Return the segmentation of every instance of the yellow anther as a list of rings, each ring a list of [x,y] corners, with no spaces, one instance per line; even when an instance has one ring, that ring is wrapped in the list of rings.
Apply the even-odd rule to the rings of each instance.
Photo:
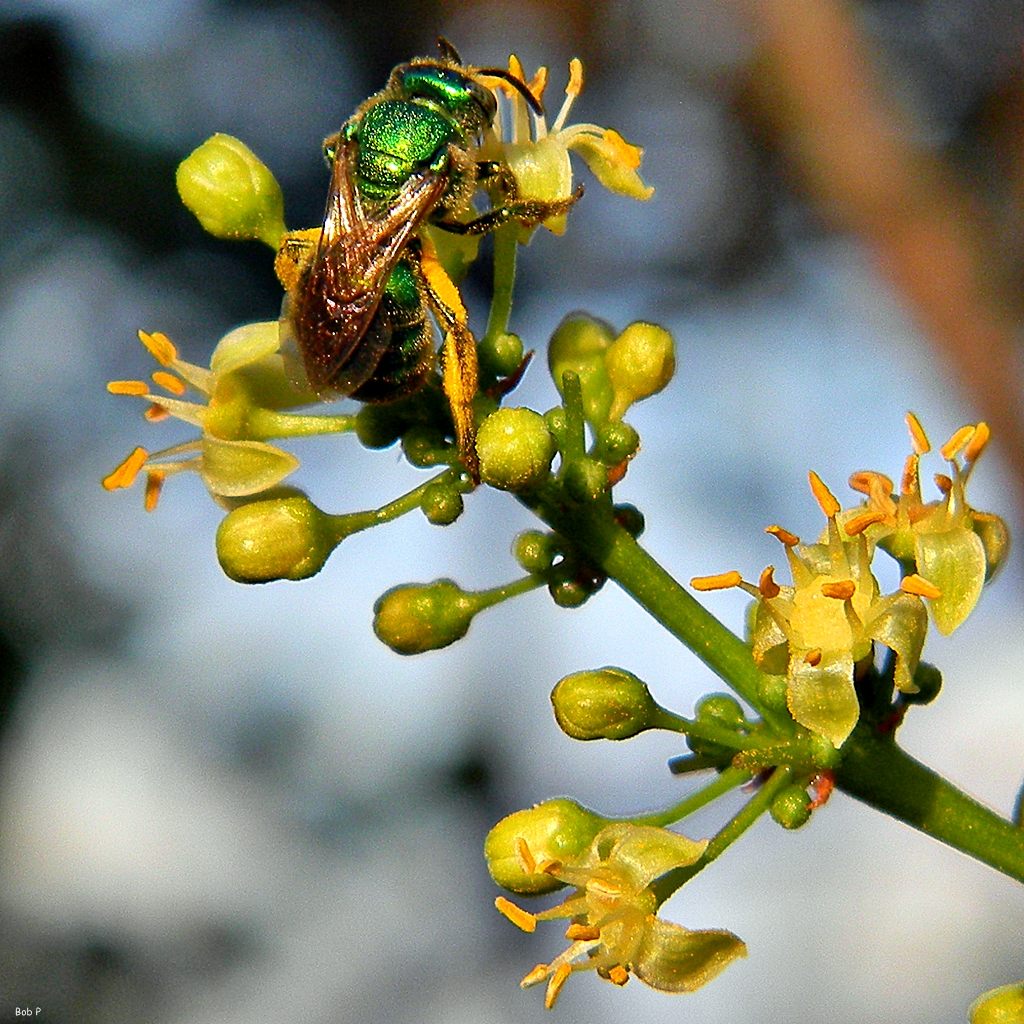
[[[539,104],[543,102],[543,97],[548,81],[548,68],[541,65],[527,86],[528,91],[532,94]]]
[[[975,426],[975,431],[964,452],[964,456],[967,462],[973,462],[978,458],[986,446],[990,438],[991,434],[990,429],[986,423],[982,421]]]
[[[168,418],[170,414],[165,407],[155,403],[151,403],[145,411],[144,418],[149,422],[153,423],[160,422]]]
[[[830,583],[825,583],[821,585],[821,592],[823,596],[839,600],[846,600],[852,597],[856,589],[856,585],[853,580],[844,580]]]
[[[711,591],[730,588],[739,586],[742,581],[742,575],[735,570],[720,574],[693,578],[689,581],[692,588],[698,591]]]
[[[154,383],[175,395],[180,396],[185,394],[187,387],[181,379],[174,375],[165,371],[155,371],[151,376]]]
[[[948,461],[953,460],[964,448],[970,445],[973,440],[976,430],[975,425],[966,425],[957,430],[953,434],[940,449],[941,456]]]
[[[156,471],[151,471],[147,474],[144,495],[144,509],[148,512],[152,512],[156,509],[166,475],[165,473]]]
[[[583,65],[579,58],[571,58],[569,65],[569,81],[566,87],[566,96],[574,99],[578,97],[583,88],[584,80]]]
[[[915,494],[920,490],[919,475],[919,455],[913,454],[907,457],[901,479],[900,492],[904,495],[910,495]]]
[[[542,981],[546,978],[549,972],[547,964],[539,963],[524,976],[520,983],[520,987],[525,989]]]
[[[804,661],[812,667],[816,667],[822,661],[822,652],[820,648],[816,648],[807,652],[804,657]]]
[[[149,387],[144,381],[136,380],[116,380],[107,382],[106,388],[109,393],[118,395],[141,396],[147,395],[149,391]]]
[[[525,84],[525,78],[523,66],[517,55],[510,54],[508,62],[508,68],[509,74],[524,84]]]
[[[934,600],[942,597],[942,591],[936,586],[917,574],[911,574],[901,579],[900,589],[906,593]]]
[[[953,481],[948,475],[938,473],[934,475],[934,481],[937,488],[942,494],[949,494],[953,486]]]
[[[844,529],[848,536],[856,536],[862,533],[869,527],[885,520],[887,515],[883,512],[878,510],[868,510],[851,517],[844,525]]]
[[[571,968],[569,964],[562,963],[553,973],[549,981],[545,995],[544,1004],[546,1009],[551,1009],[553,1008],[561,990],[571,973]]]
[[[851,475],[849,479],[849,485],[852,489],[869,497],[879,493],[886,495],[891,495],[893,490],[893,481],[883,474],[875,471],[860,471]]]
[[[794,547],[800,542],[799,537],[776,524],[765,527],[765,532],[775,537],[783,544],[787,547]]]
[[[136,447],[102,482],[102,486],[109,491],[121,488],[127,488],[131,486],[149,455],[148,451],[141,447]]]
[[[607,975],[609,981],[618,986],[624,986],[629,980],[629,975],[628,970],[621,965],[617,964],[608,970]]]
[[[774,570],[774,566],[767,566],[761,573],[758,584],[758,588],[763,598],[770,599],[776,597],[780,592],[780,587],[774,580],[773,574]]]
[[[908,412],[904,418],[910,434],[912,446],[915,454],[920,455],[925,454],[931,451],[931,444],[919,420],[914,413]]]
[[[585,925],[574,923],[568,926],[565,933],[565,938],[570,941],[592,941],[600,938],[600,929],[591,925]]]
[[[536,862],[524,837],[517,837],[514,845],[517,857],[521,866],[526,873],[533,873],[536,871]]]
[[[515,925],[525,932],[530,933],[536,931],[537,919],[535,915],[522,909],[504,897],[498,895],[495,899],[495,906],[498,911]]]
[[[536,869],[537,873],[553,874],[559,870],[562,866],[562,862],[556,859],[546,859],[536,863]]]
[[[138,335],[140,341],[157,362],[164,366],[171,366],[177,359],[177,352],[175,346],[166,335],[161,332],[155,332],[151,333],[139,330]]]
[[[826,517],[831,519],[839,512],[841,507],[839,503],[820,478],[814,471],[809,471],[808,478],[811,491]]]

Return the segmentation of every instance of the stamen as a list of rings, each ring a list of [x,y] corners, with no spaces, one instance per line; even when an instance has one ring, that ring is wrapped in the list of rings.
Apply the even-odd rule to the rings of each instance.
[[[571,109],[583,86],[583,64],[578,58],[573,58],[569,65],[569,80],[565,90],[565,99],[554,122],[551,127],[550,131],[553,135],[563,129]]]
[[[151,376],[152,380],[159,386],[171,393],[178,396],[185,394],[187,388],[184,382],[174,375],[165,371],[156,371]]]
[[[571,968],[569,964],[562,963],[555,971],[551,977],[545,995],[544,1005],[547,1010],[553,1008],[561,990],[571,973]]]
[[[990,429],[986,423],[982,421],[977,424],[975,428],[975,432],[967,446],[964,452],[964,457],[967,462],[973,462],[979,457],[989,441],[991,434]]]
[[[946,495],[950,493],[953,487],[953,482],[952,478],[945,474],[936,473],[934,476],[935,485],[942,494]]]
[[[541,66],[527,85],[528,91],[532,94],[540,105],[543,101],[543,97],[548,81],[548,70],[546,66]]]
[[[807,652],[804,657],[805,662],[812,667],[817,667],[820,663],[822,659],[822,652],[820,648],[816,648]]]
[[[942,591],[937,586],[917,574],[911,574],[901,579],[900,589],[906,593],[934,600],[942,597]]]
[[[914,495],[919,493],[920,489],[919,466],[919,455],[913,454],[907,457],[901,479],[900,492],[904,495]]]
[[[758,589],[762,597],[769,599],[776,597],[780,593],[781,589],[775,581],[773,576],[774,570],[774,566],[767,566],[761,573],[758,584]]]
[[[573,923],[568,926],[565,933],[565,939],[572,941],[592,941],[600,938],[600,929],[594,926]]]
[[[820,478],[814,471],[810,471],[808,477],[811,491],[826,517],[830,519],[837,515],[841,507],[837,500]]]
[[[525,989],[542,981],[548,976],[548,965],[543,963],[539,963],[530,971],[524,976],[520,983],[520,987]]]
[[[912,446],[915,454],[922,455],[931,451],[931,444],[919,420],[914,413],[908,412],[904,418],[910,434]]]
[[[856,589],[856,585],[853,580],[844,580],[830,583],[825,583],[821,585],[821,592],[823,596],[839,600],[847,600],[852,597]]]
[[[148,422],[155,423],[160,422],[170,417],[169,411],[164,407],[155,403],[151,403],[144,412],[144,417]]]
[[[562,862],[556,859],[546,859],[536,863],[536,869],[537,873],[554,874],[562,867]]]
[[[146,512],[152,512],[156,509],[164,482],[166,477],[165,473],[157,471],[151,471],[147,474],[144,495],[144,508]]]
[[[517,55],[510,54],[508,62],[508,70],[511,75],[525,84],[525,76],[523,66]]]
[[[107,383],[106,388],[109,393],[118,395],[141,396],[148,394],[149,390],[149,386],[143,381],[137,380],[114,380]]]
[[[537,920],[535,915],[524,910],[502,896],[497,896],[495,900],[495,906],[498,911],[515,925],[525,932],[532,933],[536,930]]]
[[[956,430],[953,434],[940,449],[941,456],[951,462],[960,452],[964,448],[970,444],[973,440],[976,429],[974,425],[966,425]]]
[[[844,525],[844,529],[848,536],[857,536],[862,533],[871,526],[884,521],[887,518],[885,513],[879,510],[867,510],[850,518]]]
[[[869,496],[879,489],[890,495],[893,489],[893,483],[887,476],[875,471],[860,471],[851,475],[849,479],[849,486],[854,490]]]
[[[516,854],[522,868],[528,873],[534,873],[536,870],[536,862],[524,837],[517,837],[515,844]]]
[[[800,542],[799,537],[786,530],[778,525],[771,525],[765,528],[765,532],[775,537],[783,544],[787,547],[794,547]]]
[[[689,581],[692,588],[698,591],[711,591],[736,587],[742,583],[742,575],[735,570],[720,574],[693,578]]]
[[[138,335],[140,341],[157,362],[164,366],[170,366],[178,359],[176,348],[167,336],[161,332],[155,332],[151,333],[139,330]]]
[[[629,971],[620,964],[617,964],[608,970],[607,975],[609,981],[618,986],[624,986],[629,980]]]
[[[113,472],[103,479],[102,486],[109,491],[117,489],[130,487],[148,458],[149,454],[147,450],[141,447],[136,447]]]

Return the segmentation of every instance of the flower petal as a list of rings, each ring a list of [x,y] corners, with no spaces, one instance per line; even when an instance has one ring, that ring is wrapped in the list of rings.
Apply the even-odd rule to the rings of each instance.
[[[803,652],[794,652],[791,658],[788,676],[787,703],[795,720],[816,734],[827,737],[838,749],[852,731],[859,717],[859,706],[853,682],[853,658],[849,649],[824,652],[819,662],[813,666],[804,659]]]
[[[940,532],[917,534],[915,546],[917,572],[940,589],[942,596],[928,602],[936,626],[943,635],[949,635],[967,618],[979,599],[985,580],[987,570],[984,546],[978,535],[966,526]]]
[[[654,194],[654,188],[645,184],[638,173],[643,153],[642,148],[629,143],[617,132],[612,129],[598,129],[593,125],[574,126],[562,133],[561,138],[566,146],[580,155],[603,186],[609,190],[639,200],[647,200]]]
[[[927,614],[922,599],[909,593],[898,593],[883,599],[878,604],[878,614],[866,625],[871,638],[889,647],[896,655],[894,679],[897,689],[905,693],[913,693],[919,691],[913,679],[923,647],[927,631]]]
[[[708,983],[736,959],[746,956],[746,946],[737,936],[725,930],[710,930],[690,931],[675,924],[654,917],[648,922],[635,961],[629,965],[633,973],[644,983],[657,990],[668,992],[693,992]]]
[[[637,890],[645,888],[656,878],[673,868],[692,865],[699,859],[708,844],[708,840],[694,841],[681,834],[656,827],[620,823],[604,828],[595,840],[595,847],[606,848],[607,841],[612,840],[612,845],[606,856],[602,858],[624,867]]]
[[[210,368],[216,376],[220,376],[234,371],[244,366],[255,362],[277,351],[280,343],[279,325],[277,321],[249,323],[236,328],[222,338],[211,355]]]
[[[275,486],[298,467],[299,461],[295,456],[271,445],[256,441],[224,440],[206,436],[201,444],[203,453],[201,473],[208,488],[213,494],[225,497],[240,497],[259,493]]]

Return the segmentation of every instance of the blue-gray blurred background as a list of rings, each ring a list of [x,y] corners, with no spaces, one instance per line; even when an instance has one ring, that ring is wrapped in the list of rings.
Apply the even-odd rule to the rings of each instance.
[[[725,0],[584,2],[232,3],[221,0],[15,0],[0,7],[0,1020],[30,1006],[46,1024],[250,1024],[261,1021],[493,1024],[542,1019],[541,994],[516,989],[520,975],[561,948],[556,929],[524,937],[496,914],[479,847],[488,826],[508,811],[566,792],[609,814],[673,803],[693,784],[666,771],[679,742],[651,734],[624,745],[574,744],[556,730],[546,694],[563,673],[613,663],[642,675],[662,702],[686,714],[716,680],[611,586],[578,611],[558,611],[541,591],[480,617],[462,644],[416,659],[400,659],[372,638],[373,599],[395,583],[451,576],[474,588],[513,577],[510,537],[531,524],[524,510],[495,492],[474,495],[458,525],[441,531],[417,516],[347,541],[315,580],[244,589],[221,576],[212,549],[219,513],[195,476],[171,480],[156,514],[144,514],[139,491],[105,494],[98,483],[131,447],[184,441],[187,430],[144,424],[131,400],[106,395],[103,382],[150,372],[136,329],[163,330],[198,362],[238,322],[276,317],[281,299],[266,249],[208,239],[174,194],[176,162],[216,130],[241,136],[280,176],[292,226],[317,223],[327,182],[319,144],[401,62],[447,35],[472,63],[551,64],[550,107],[557,108],[569,57],[583,58],[589,79],[573,118],[612,126],[646,147],[645,175],[659,190],[646,206],[604,193],[581,166],[587,191],[563,240],[539,236],[523,255],[513,327],[538,349],[565,312],[582,307],[621,326],[639,317],[665,322],[678,336],[679,374],[666,393],[634,410],[645,446],[619,491],[647,512],[649,548],[680,578],[737,567],[750,579],[778,552],[768,522],[813,537],[822,523],[805,485],[812,467],[841,495],[850,471],[872,467],[898,476],[907,449],[903,413],[913,408],[938,442],[962,423],[987,418],[997,437],[971,485],[975,503],[1021,524],[1020,304],[1024,245],[1024,16],[1017,0]],[[804,831],[787,835],[767,820],[672,901],[666,915],[692,927],[728,927],[748,941],[751,956],[695,996],[673,997],[574,977],[556,1010],[564,1021],[956,1024],[980,990],[1023,977],[1024,892],[1008,880],[837,794]],[[902,734],[909,750],[1007,814],[1024,775],[1024,639],[1019,558],[1014,558],[955,637],[928,643],[946,683],[938,705],[912,714]],[[304,444],[299,482],[331,512],[378,506],[419,479],[392,451],[370,454],[345,437]],[[523,384],[521,401],[546,409],[555,399],[539,359]],[[740,594],[714,594],[707,603],[735,629],[743,621]],[[477,326],[486,315],[486,273],[465,286]],[[708,835],[722,811],[699,818],[689,832]]]

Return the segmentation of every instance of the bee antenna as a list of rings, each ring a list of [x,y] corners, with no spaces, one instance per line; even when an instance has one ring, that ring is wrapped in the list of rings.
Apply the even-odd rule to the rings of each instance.
[[[443,36],[439,36],[437,42],[441,60],[462,66],[462,61],[460,55],[452,43]]]
[[[501,68],[474,68],[474,74],[501,79],[516,89],[528,104],[533,112],[539,116],[543,115],[544,111],[541,104],[522,81],[505,69]]]

